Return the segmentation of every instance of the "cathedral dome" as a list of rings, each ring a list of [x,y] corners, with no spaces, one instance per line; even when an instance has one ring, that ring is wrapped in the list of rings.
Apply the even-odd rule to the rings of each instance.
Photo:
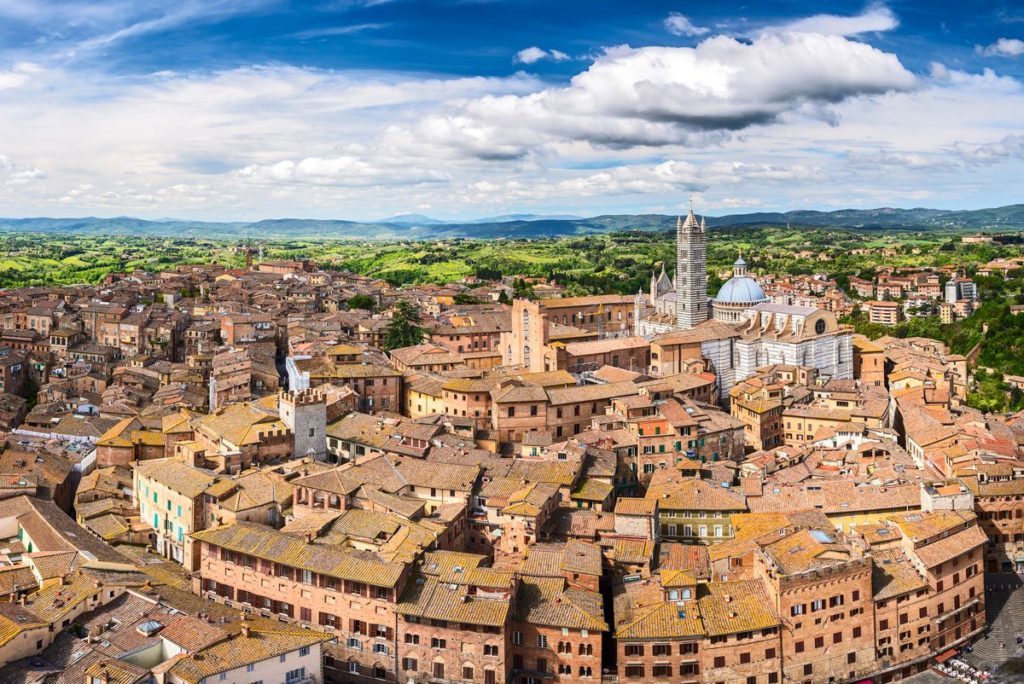
[[[754,279],[747,275],[746,263],[741,255],[734,264],[734,276],[727,281],[721,288],[714,301],[719,304],[754,304],[763,302],[768,300],[762,289]]]
[[[734,276],[723,285],[715,298],[717,303],[760,303],[767,299],[762,289],[753,278],[746,276]]]

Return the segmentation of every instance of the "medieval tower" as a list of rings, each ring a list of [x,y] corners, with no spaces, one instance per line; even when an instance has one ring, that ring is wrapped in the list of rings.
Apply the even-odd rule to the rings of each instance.
[[[708,307],[706,265],[706,223],[702,219],[699,224],[691,207],[686,220],[677,219],[677,264],[675,280],[675,293],[676,321],[678,329],[690,329],[708,319]]]
[[[281,420],[294,432],[294,457],[301,458],[308,456],[323,458],[327,451],[326,437],[326,395],[311,388],[287,393],[281,393],[279,401],[279,411]]]

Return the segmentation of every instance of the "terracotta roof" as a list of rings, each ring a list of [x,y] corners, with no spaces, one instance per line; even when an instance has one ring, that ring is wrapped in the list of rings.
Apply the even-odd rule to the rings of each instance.
[[[184,496],[194,499],[198,497],[212,484],[218,480],[217,476],[208,471],[191,466],[176,458],[166,458],[138,462],[135,466],[139,476],[160,484]]]
[[[252,523],[241,522],[231,525],[217,527],[191,534],[195,540],[296,568],[308,570],[324,575],[384,587],[394,587],[403,571],[403,565],[376,560],[367,554],[328,545],[312,544],[283,533]]]
[[[260,621],[253,625],[247,637],[241,633],[196,652],[180,660],[169,670],[170,674],[189,684],[198,684],[208,677],[237,668],[278,657],[310,646],[337,639],[333,635],[318,631],[302,629],[294,626],[276,624],[268,621]]]
[[[772,609],[773,603],[767,592],[764,582],[758,579],[746,581],[714,582],[703,585],[699,600],[701,616],[707,636],[715,636],[768,629],[780,626],[779,618]]]
[[[541,578],[529,577],[523,579],[516,596],[516,611],[518,620],[525,623],[562,628],[596,631],[606,631],[608,626],[604,618],[603,601],[600,593],[577,588],[566,587],[565,580],[561,578]]]

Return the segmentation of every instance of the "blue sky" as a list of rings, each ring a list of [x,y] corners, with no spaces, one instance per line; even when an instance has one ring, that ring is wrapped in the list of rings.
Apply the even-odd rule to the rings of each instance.
[[[725,3],[339,0],[82,0],[0,0],[0,202],[5,216],[125,215],[239,220],[289,216],[367,219],[409,212],[454,219],[514,212],[561,213],[676,212],[691,197],[708,214],[784,209],[893,206],[978,207],[1024,202],[1024,6],[1005,3],[887,2],[760,2],[728,7]]]

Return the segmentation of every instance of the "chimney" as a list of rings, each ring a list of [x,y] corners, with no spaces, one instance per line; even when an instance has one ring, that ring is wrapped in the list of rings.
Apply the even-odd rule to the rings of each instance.
[[[240,624],[240,631],[243,638],[249,638],[251,634],[251,628],[249,623],[243,619]]]

